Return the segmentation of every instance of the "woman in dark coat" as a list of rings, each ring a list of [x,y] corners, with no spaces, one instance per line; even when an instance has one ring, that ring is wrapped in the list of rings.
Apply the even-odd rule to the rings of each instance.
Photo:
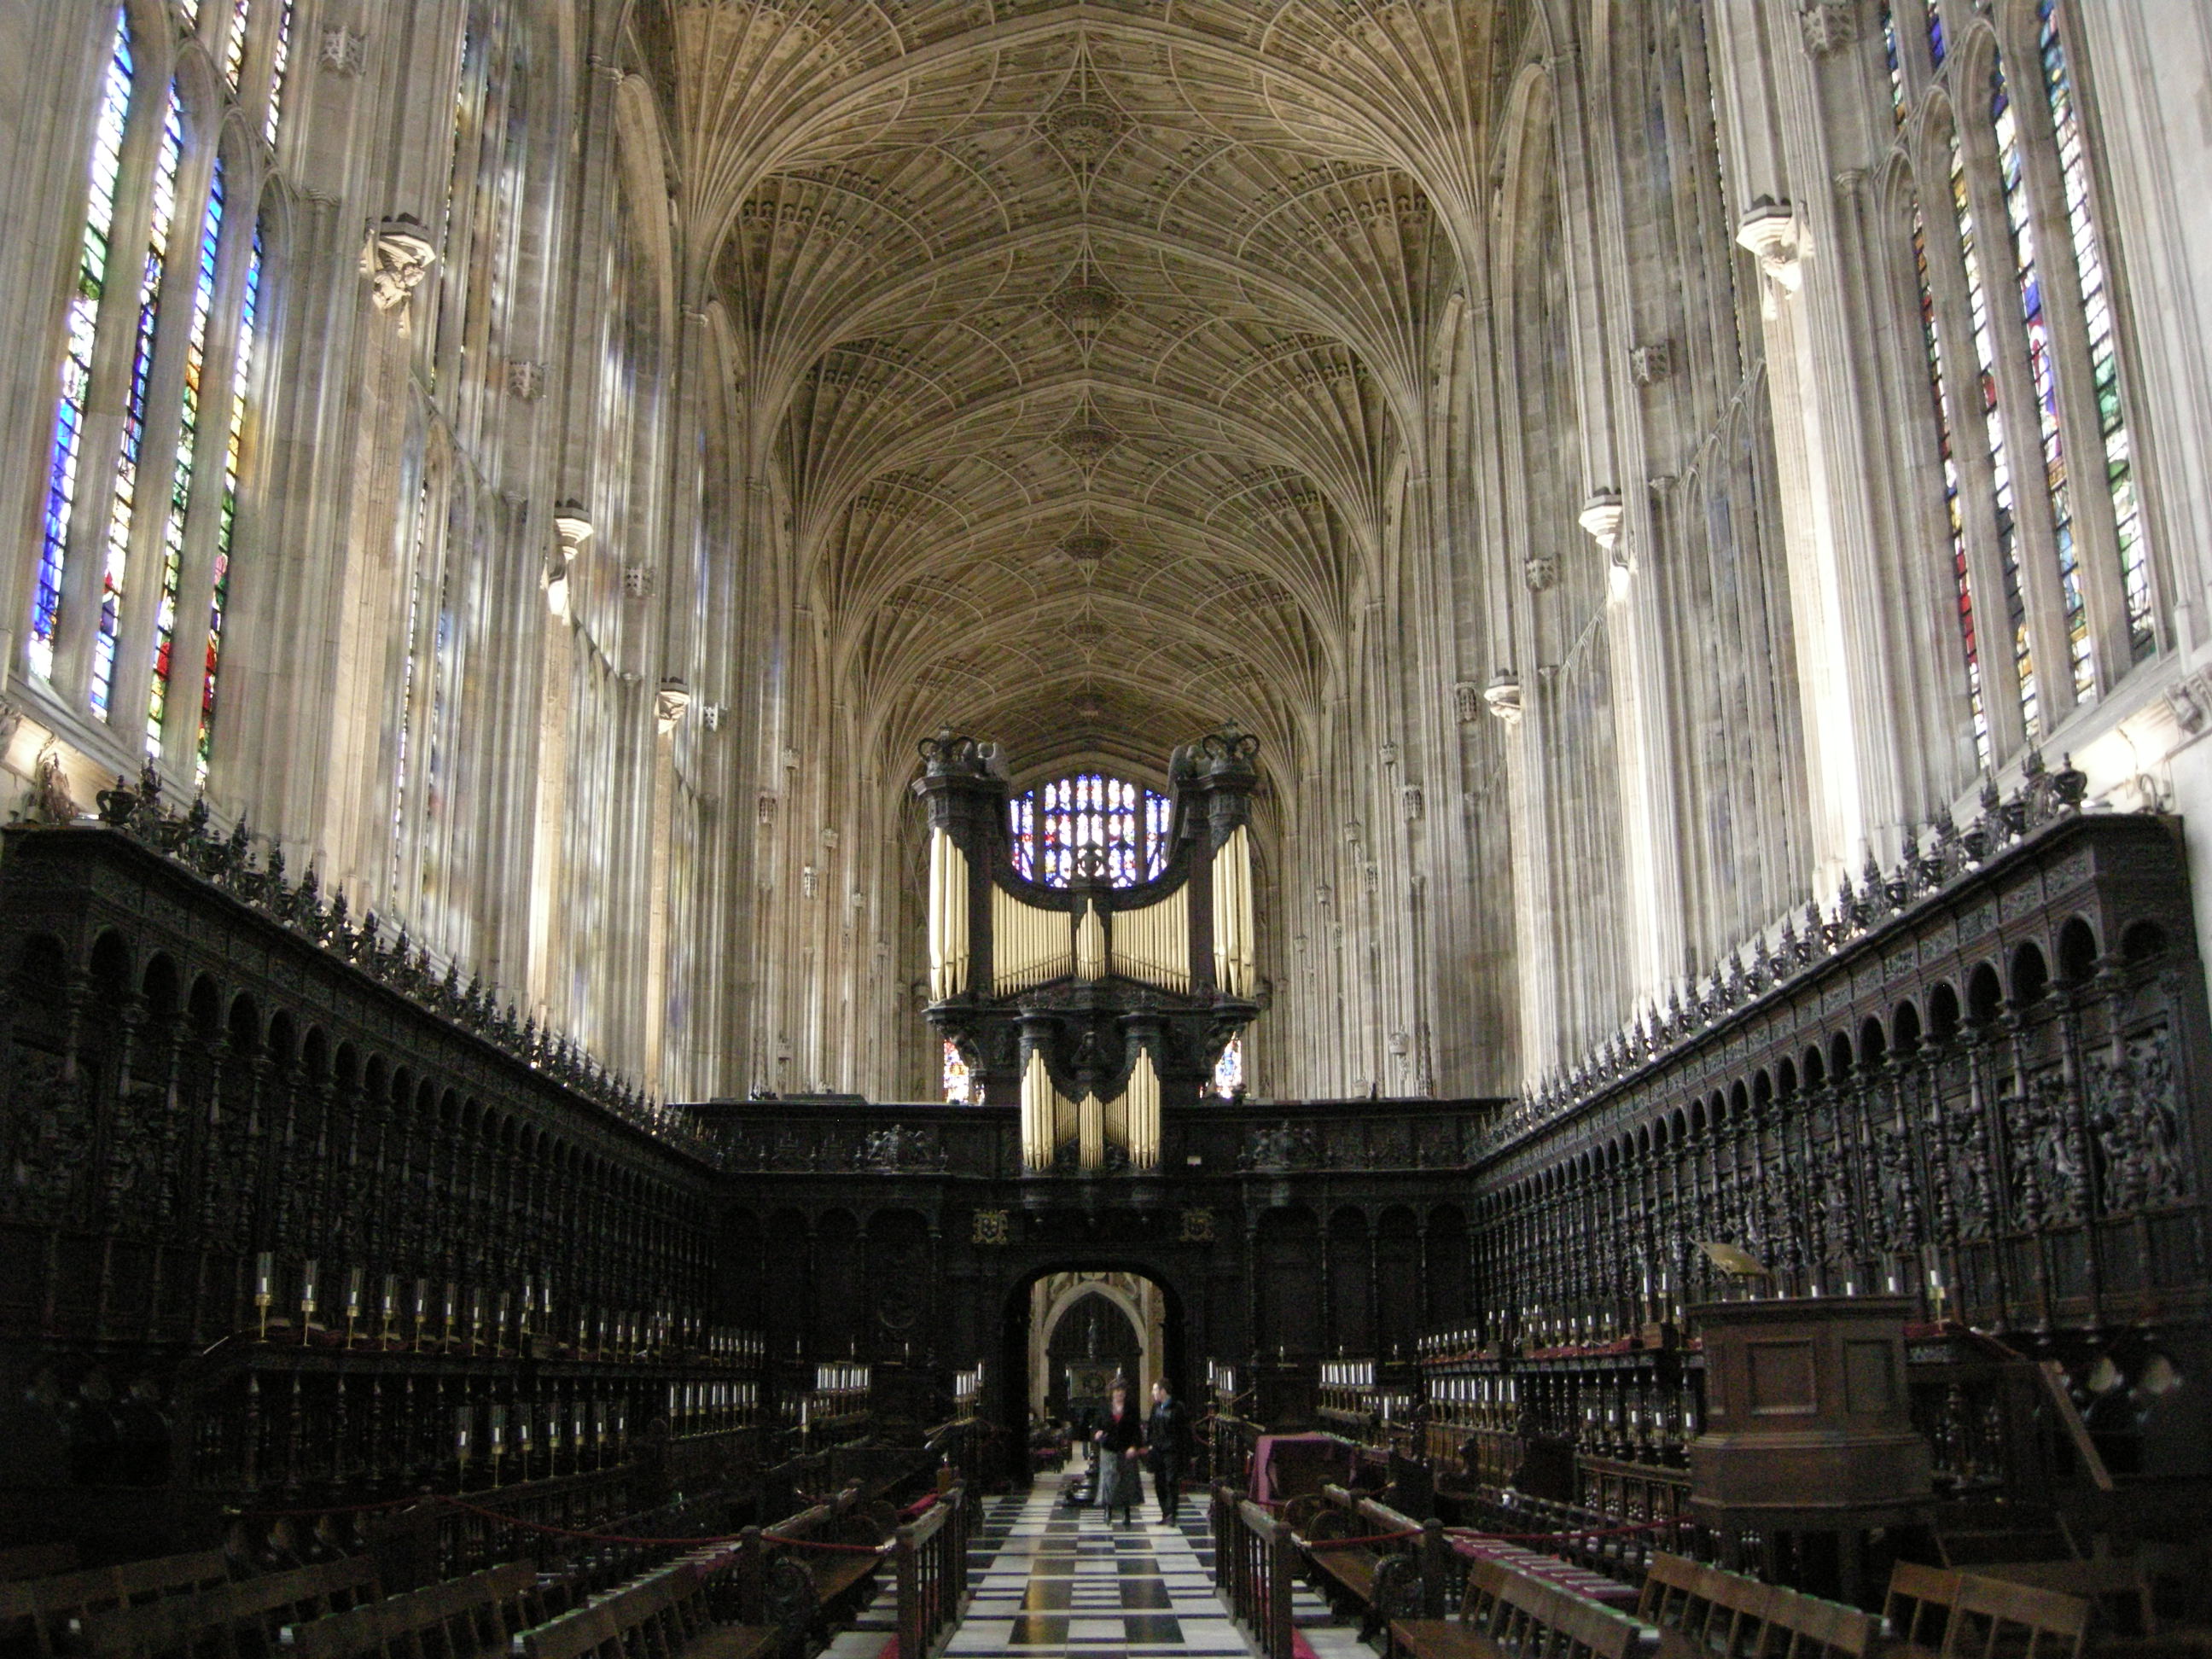
[[[1144,1425],[1128,1401],[1127,1387],[1118,1383],[1112,1389],[1110,1410],[1093,1437],[1099,1446],[1100,1463],[1097,1503],[1111,1523],[1115,1509],[1121,1510],[1124,1521],[1133,1521],[1133,1505],[1141,1497],[1137,1458],[1145,1439]]]

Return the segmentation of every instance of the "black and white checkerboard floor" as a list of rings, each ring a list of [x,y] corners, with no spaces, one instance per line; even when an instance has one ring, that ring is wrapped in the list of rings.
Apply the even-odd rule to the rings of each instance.
[[[948,1659],[988,1655],[1081,1656],[1083,1659],[1248,1659],[1252,1650],[1212,1587],[1212,1551],[1202,1494],[1187,1495],[1178,1527],[1157,1522],[1150,1492],[1136,1524],[1109,1527],[1098,1511],[1070,1508],[1058,1500],[1057,1482],[1046,1475],[1029,1494],[993,1500],[986,1510],[971,1550],[971,1604],[945,1651]],[[1295,1602],[1295,1620],[1318,1659],[1375,1659],[1375,1650],[1332,1618],[1325,1604],[1301,1584]],[[879,1659],[895,1631],[894,1599],[886,1589],[828,1650],[827,1659]]]

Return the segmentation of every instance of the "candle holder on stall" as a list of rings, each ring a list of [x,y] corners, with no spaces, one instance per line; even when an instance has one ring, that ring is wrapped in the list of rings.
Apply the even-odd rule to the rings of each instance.
[[[427,1279],[416,1278],[413,1289],[413,1350],[419,1352],[423,1349],[427,1326],[429,1320],[429,1285]]]
[[[363,1269],[356,1267],[349,1270],[345,1290],[346,1323],[344,1346],[349,1351],[353,1347],[365,1292],[365,1273]]]
[[[256,1256],[254,1302],[258,1312],[258,1341],[267,1342],[270,1310],[274,1300],[273,1288],[274,1271],[273,1253],[264,1251]]]
[[[481,1343],[484,1320],[483,1292],[480,1288],[472,1287],[469,1293],[468,1334],[466,1352],[471,1356],[476,1354]]]
[[[378,1344],[381,1349],[389,1349],[396,1344],[404,1345],[398,1333],[398,1280],[397,1275],[387,1273],[382,1279],[380,1292],[380,1328]]]
[[[309,1259],[303,1263],[300,1304],[301,1318],[301,1342],[303,1346],[310,1341],[312,1329],[320,1328],[313,1326],[313,1316],[318,1309],[319,1264],[315,1259]]]

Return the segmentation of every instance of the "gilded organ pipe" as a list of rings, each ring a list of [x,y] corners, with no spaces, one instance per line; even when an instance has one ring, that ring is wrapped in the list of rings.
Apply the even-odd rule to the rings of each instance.
[[[1139,1048],[1123,1098],[1127,1142],[1132,1166],[1141,1170],[1158,1168],[1161,1148],[1161,1087],[1149,1048]]]
[[[1041,1051],[1031,1049],[1022,1079],[1019,1112],[1024,1164],[1029,1170],[1046,1170],[1051,1167],[1055,1135],[1058,1098]]]
[[[929,882],[929,955],[931,999],[939,1002],[967,990],[969,957],[969,865],[966,853],[939,827],[931,834]]]
[[[1090,1093],[1082,1100],[1077,1112],[1079,1165],[1086,1172],[1095,1172],[1104,1169],[1106,1140],[1104,1106],[1095,1093]]]
[[[1240,824],[1215,852],[1212,865],[1212,884],[1215,973],[1218,988],[1232,996],[1250,996],[1256,984],[1254,914],[1249,828]]]
[[[1082,980],[1093,982],[1105,976],[1109,966],[1106,931],[1097,902],[1084,900],[1082,915],[1075,928],[1074,945],[1076,975]]]
[[[992,890],[992,910],[994,994],[1004,995],[1028,988],[1073,973],[1074,963],[1071,918],[1066,912],[1030,905],[994,885]]]
[[[1188,994],[1190,983],[1190,957],[1188,890],[1186,884],[1148,906],[1115,912],[1113,920],[1110,962],[1113,973],[1179,994]]]

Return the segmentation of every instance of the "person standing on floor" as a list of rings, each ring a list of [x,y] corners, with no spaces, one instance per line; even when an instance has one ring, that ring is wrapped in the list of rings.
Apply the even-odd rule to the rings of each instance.
[[[1102,1425],[1092,1436],[1100,1449],[1100,1470],[1097,1504],[1112,1524],[1114,1510],[1121,1510],[1125,1522],[1133,1521],[1133,1504],[1142,1497],[1136,1458],[1144,1442],[1144,1428],[1129,1401],[1127,1385],[1118,1380],[1111,1390],[1111,1407]]]
[[[1162,1522],[1173,1525],[1177,1518],[1181,1481],[1187,1458],[1189,1429],[1184,1407],[1175,1399],[1164,1377],[1153,1383],[1152,1407],[1147,1424],[1148,1451]]]

